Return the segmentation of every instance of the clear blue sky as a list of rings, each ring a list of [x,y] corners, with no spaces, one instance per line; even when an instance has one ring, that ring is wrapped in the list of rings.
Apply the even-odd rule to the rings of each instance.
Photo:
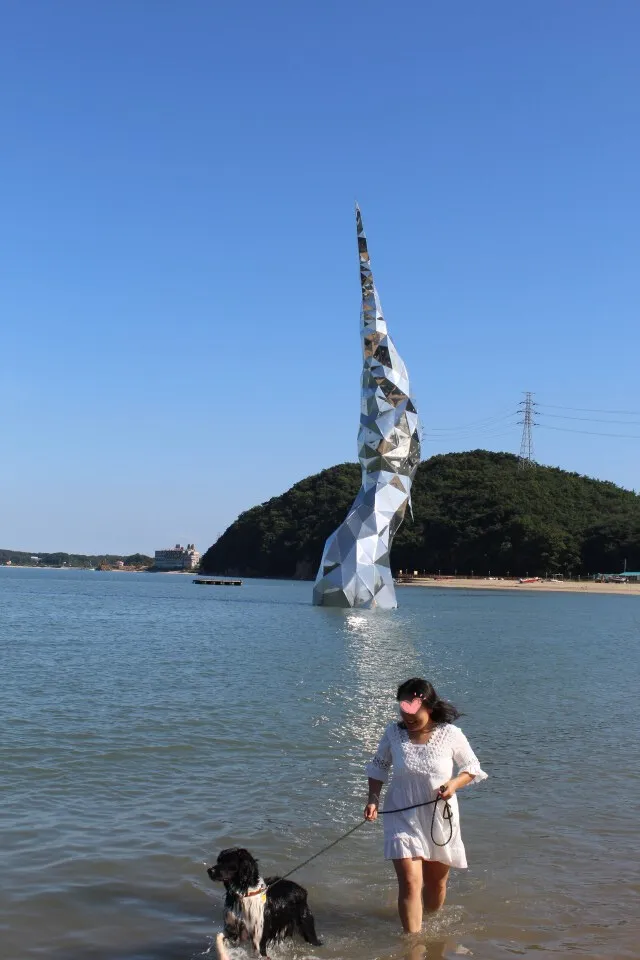
[[[483,446],[519,452],[520,430],[512,414],[525,389],[535,391],[542,412],[534,440],[537,460],[637,488],[640,465],[640,416],[591,413],[600,410],[640,411],[638,363],[640,354],[640,6],[633,0],[505,0],[480,3],[386,2],[230,2],[154,0],[3,0],[0,42],[1,215],[0,220],[0,451],[0,546],[19,549],[130,552],[190,540],[205,548],[240,511],[278,494],[309,473],[356,457],[359,373],[359,290],[352,204],[359,200],[370,242],[374,272],[391,332],[407,363],[427,435],[424,454]],[[600,437],[600,431],[639,439]]]

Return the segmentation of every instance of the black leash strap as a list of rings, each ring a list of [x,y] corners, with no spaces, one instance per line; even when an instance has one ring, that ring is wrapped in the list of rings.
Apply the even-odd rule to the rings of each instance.
[[[385,815],[404,812],[426,806],[433,805],[433,809],[430,827],[430,837],[435,846],[442,847],[447,845],[451,842],[453,835],[453,814],[449,801],[439,795],[436,799],[391,810],[384,810],[380,812]],[[449,829],[449,836],[443,843],[435,839],[434,833],[434,829],[437,811],[437,804],[441,801],[444,805],[442,817],[444,821],[448,823]]]
[[[283,876],[272,882],[266,889],[267,890],[274,886],[278,883],[286,879],[299,870],[347,838],[368,821],[363,819],[345,833],[310,857],[296,866]]]
[[[453,814],[449,801],[440,796],[432,800],[423,802],[396,809],[380,811],[382,815],[399,813],[427,806],[433,805],[433,811],[431,819],[430,832],[431,839],[435,846],[443,847],[449,844],[453,836]],[[274,881],[265,888],[265,892],[280,882],[288,878],[294,873],[340,843],[369,821],[363,819],[345,833],[293,868],[283,876]],[[449,837],[443,842],[437,841],[434,836],[434,828],[438,802],[442,802],[444,806],[443,811],[443,820],[449,824]]]

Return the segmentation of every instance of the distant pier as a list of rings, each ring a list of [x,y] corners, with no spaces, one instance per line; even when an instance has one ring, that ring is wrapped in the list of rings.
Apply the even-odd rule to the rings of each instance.
[[[227,579],[199,578],[195,578],[192,582],[196,584],[222,586],[242,586],[243,580]]]

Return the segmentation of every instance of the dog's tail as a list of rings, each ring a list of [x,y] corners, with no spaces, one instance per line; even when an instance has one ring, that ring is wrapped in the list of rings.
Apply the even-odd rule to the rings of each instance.
[[[314,917],[305,903],[300,913],[298,920],[298,928],[299,932],[305,941],[315,946],[322,946],[322,941],[318,939],[315,927]]]

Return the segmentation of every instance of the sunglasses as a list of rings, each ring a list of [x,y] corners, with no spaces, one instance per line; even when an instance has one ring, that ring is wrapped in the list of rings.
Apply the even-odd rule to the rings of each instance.
[[[412,715],[417,713],[423,705],[423,699],[417,696],[410,700],[403,700],[399,702],[400,709],[403,713]]]

